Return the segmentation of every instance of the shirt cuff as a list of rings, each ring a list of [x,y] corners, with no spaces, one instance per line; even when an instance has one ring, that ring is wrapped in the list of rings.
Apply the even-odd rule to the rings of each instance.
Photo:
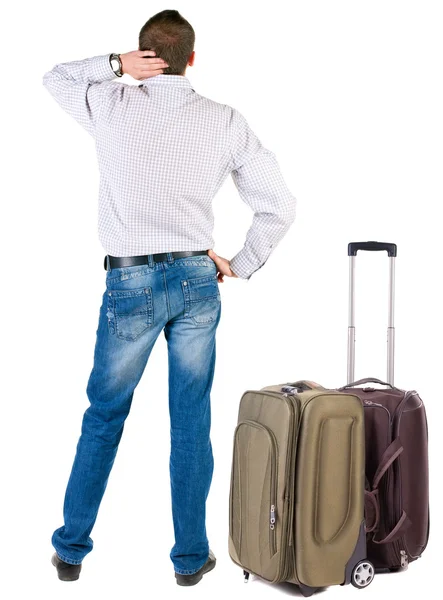
[[[117,77],[111,66],[109,58],[110,58],[111,53],[94,57],[89,59],[89,68],[90,76],[89,78],[91,82],[99,82],[113,79]]]
[[[230,266],[233,272],[240,278],[247,280],[249,280],[253,273],[264,265],[260,264],[252,264],[250,260],[246,256],[244,250],[242,250],[234,256],[230,262]]]

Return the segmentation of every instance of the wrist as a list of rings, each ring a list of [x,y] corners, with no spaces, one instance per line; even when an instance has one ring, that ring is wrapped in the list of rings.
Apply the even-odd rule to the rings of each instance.
[[[238,275],[234,272],[230,263],[229,261],[229,268],[231,272],[231,277],[239,278],[238,277]]]
[[[121,77],[123,74],[123,65],[121,57],[121,55],[116,53],[111,53],[109,56],[109,61],[110,65],[116,76]]]

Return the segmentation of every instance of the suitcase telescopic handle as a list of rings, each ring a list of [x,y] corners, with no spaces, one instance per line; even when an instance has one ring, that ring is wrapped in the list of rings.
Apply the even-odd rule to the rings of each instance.
[[[348,244],[348,256],[356,256],[358,251],[358,250],[367,251],[386,251],[389,257],[397,257],[397,245],[394,243],[388,243],[372,241],[366,242],[352,242]]]
[[[349,268],[349,310],[348,333],[348,352],[347,381],[348,385],[355,380],[355,363],[355,261],[358,250],[369,251],[385,251],[388,253],[390,269],[389,270],[389,303],[387,337],[387,381],[392,387],[394,384],[394,348],[395,338],[394,315],[395,277],[395,259],[397,255],[397,244],[390,243],[370,241],[368,242],[352,242],[348,244]]]

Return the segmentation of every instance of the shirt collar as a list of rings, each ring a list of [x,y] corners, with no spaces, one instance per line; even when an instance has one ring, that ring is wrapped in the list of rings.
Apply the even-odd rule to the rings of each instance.
[[[186,76],[171,74],[160,74],[155,76],[138,81],[140,81],[139,87],[144,86],[150,87],[165,86],[171,86],[175,87],[193,89],[190,81]]]

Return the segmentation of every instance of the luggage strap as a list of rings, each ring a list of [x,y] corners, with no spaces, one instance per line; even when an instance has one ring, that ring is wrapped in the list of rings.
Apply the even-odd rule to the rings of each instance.
[[[367,515],[374,515],[372,524],[366,527],[367,532],[378,532],[381,508],[380,510],[379,491],[378,486],[383,476],[401,454],[404,449],[398,436],[388,447],[383,454],[379,465],[375,473],[372,486],[368,485],[370,489],[365,491],[365,511]],[[372,541],[377,544],[384,544],[392,542],[402,536],[412,523],[404,510],[399,520],[389,533],[387,533],[385,537],[380,540],[376,540],[376,533],[373,536]]]
[[[366,532],[369,533],[375,531],[379,524],[379,516],[380,518],[379,509],[378,490],[365,490],[365,508],[366,528]],[[369,517],[372,516],[373,520],[372,525],[368,525]]]
[[[375,539],[375,534],[371,540],[376,544],[384,544],[389,543],[394,541],[403,535],[407,529],[411,526],[412,523],[404,510],[403,509],[402,515],[397,523],[390,533],[380,540]]]
[[[383,454],[382,458],[374,476],[372,487],[373,489],[377,489],[380,481],[383,476],[396,459],[400,456],[404,449],[402,445],[399,437],[397,437],[388,447]]]

